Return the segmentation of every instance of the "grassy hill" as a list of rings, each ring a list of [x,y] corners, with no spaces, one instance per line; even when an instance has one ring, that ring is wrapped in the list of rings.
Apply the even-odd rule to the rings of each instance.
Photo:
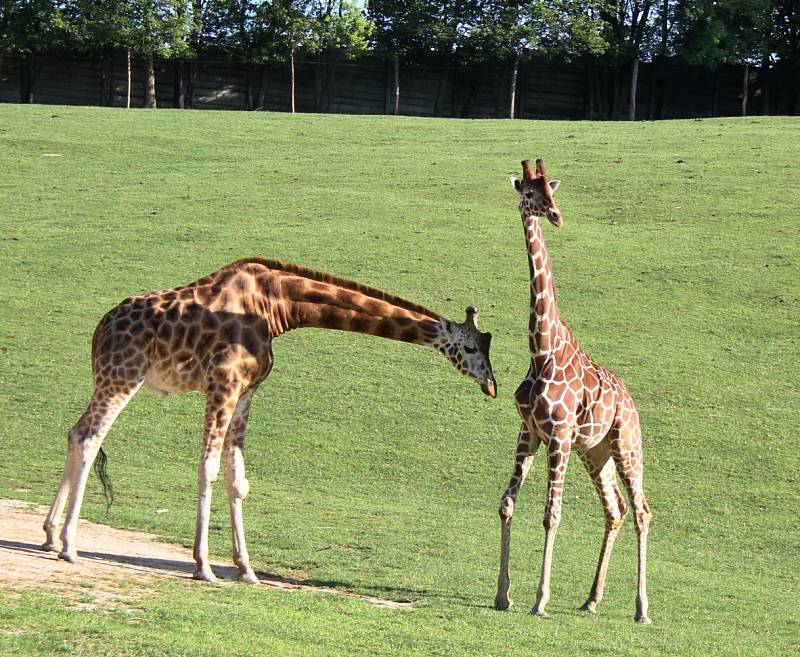
[[[0,654],[161,655],[779,655],[799,651],[797,607],[800,536],[797,523],[800,458],[798,453],[800,253],[797,231],[800,119],[758,118],[651,123],[527,122],[0,106],[0,496],[49,504],[63,465],[67,431],[90,399],[90,336],[103,313],[132,293],[186,283],[240,257],[259,255],[297,262],[388,289],[462,321],[464,306],[477,305],[482,329],[493,331],[493,361],[500,397],[492,402],[433,351],[360,335],[314,330],[292,332],[275,342],[276,366],[254,400],[246,455],[251,494],[243,508],[254,569],[288,575],[303,570],[314,583],[416,603],[413,612],[397,612],[331,596],[183,582],[160,583],[129,608],[84,614],[48,593],[12,591],[0,585]],[[506,182],[524,158],[542,157],[562,184],[557,196],[566,221],[561,232],[545,225],[561,311],[588,353],[623,377],[637,402],[643,422],[647,493],[653,513],[649,568],[652,627],[634,626],[635,540],[630,519],[619,538],[597,618],[576,611],[589,591],[602,535],[602,509],[578,459],[571,462],[555,556],[550,620],[530,618],[540,561],[546,468],[537,461],[518,500],[512,550],[512,612],[492,611],[499,546],[497,503],[510,475],[518,422],[511,395],[527,369],[528,274],[515,193]],[[197,393],[159,399],[145,390],[128,406],[104,442],[118,499],[107,514],[99,482],[90,478],[82,516],[114,526],[147,530],[189,546],[193,538],[202,399]],[[216,486],[210,541],[212,554],[231,554],[225,486]]]

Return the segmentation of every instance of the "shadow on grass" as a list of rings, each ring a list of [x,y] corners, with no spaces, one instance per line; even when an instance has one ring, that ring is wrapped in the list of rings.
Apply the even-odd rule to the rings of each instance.
[[[406,608],[429,593],[425,590],[385,586],[372,586],[360,587],[361,591],[367,591],[374,594],[359,593],[351,583],[337,580],[289,577],[270,572],[258,571],[257,576],[261,583],[278,588],[323,592],[361,599],[376,605],[394,608]],[[117,564],[140,572],[161,573],[168,576],[191,578],[195,570],[195,564],[193,560],[150,556],[121,554],[104,551],[78,550],[79,562],[108,565]],[[38,544],[12,540],[0,539],[0,549],[26,553],[33,557],[54,559],[53,553],[43,551]],[[212,570],[220,580],[233,581],[238,580],[239,572],[237,567],[213,563]],[[386,595],[392,599],[380,597]]]

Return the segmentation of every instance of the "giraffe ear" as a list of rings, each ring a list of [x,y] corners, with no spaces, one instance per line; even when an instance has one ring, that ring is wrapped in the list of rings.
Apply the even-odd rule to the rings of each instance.
[[[555,179],[557,180],[550,180],[549,183],[550,188],[552,193],[555,193],[558,188],[559,188],[560,184],[560,180]]]
[[[515,189],[518,193],[522,194],[522,181],[515,177],[512,176],[508,178],[508,179],[510,183]]]

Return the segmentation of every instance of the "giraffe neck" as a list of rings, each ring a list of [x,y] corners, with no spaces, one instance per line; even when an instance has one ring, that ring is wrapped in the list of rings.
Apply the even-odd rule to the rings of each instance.
[[[547,249],[545,245],[539,219],[535,217],[523,220],[527,247],[531,282],[531,294],[529,332],[529,340],[532,359],[546,357],[558,350],[567,338],[566,329],[561,320],[556,298],[551,266]]]
[[[278,335],[286,330],[308,327],[348,331],[429,346],[441,351],[448,343],[453,323],[431,312],[426,314],[417,305],[397,297],[382,298],[364,292],[321,281],[311,280],[298,275],[282,276],[282,302],[277,325],[273,335]]]

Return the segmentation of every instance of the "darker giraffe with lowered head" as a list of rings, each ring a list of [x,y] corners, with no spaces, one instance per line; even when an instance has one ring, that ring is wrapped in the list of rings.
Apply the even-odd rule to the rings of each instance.
[[[563,226],[563,218],[552,197],[560,182],[548,178],[543,161],[537,159],[535,172],[527,159],[523,164],[523,180],[510,179],[520,198],[519,208],[524,228],[531,280],[529,336],[531,363],[528,373],[515,394],[516,405],[522,420],[512,478],[501,500],[501,562],[495,606],[501,610],[509,608],[509,559],[511,524],[515,501],[541,442],[546,445],[549,471],[544,524],[546,533],[539,588],[532,614],[545,616],[545,606],[550,597],[550,577],[554,541],[560,518],[563,487],[568,461],[572,448],[578,453],[594,483],[605,511],[605,531],[593,586],[582,609],[593,613],[602,597],[608,564],[615,539],[626,514],[626,506],[616,481],[615,472],[619,473],[634,509],[634,519],[638,540],[638,588],[635,620],[640,623],[650,623],[646,590],[646,547],[650,513],[643,490],[643,461],[639,417],[632,398],[619,378],[587,356],[560,315],[556,301],[552,271],[539,220],[544,216],[556,227]]]
[[[75,537],[78,518],[89,470],[113,421],[143,384],[161,394],[199,390],[206,396],[204,433],[198,476],[199,495],[194,550],[197,580],[215,581],[207,558],[212,484],[216,481],[223,450],[225,454],[225,479],[232,522],[233,558],[244,582],[257,583],[246,549],[241,506],[250,488],[244,472],[243,447],[252,397],[273,366],[272,340],[288,331],[306,326],[358,332],[428,346],[442,352],[459,371],[477,380],[485,394],[496,397],[496,386],[489,357],[491,335],[477,330],[477,309],[467,308],[465,323],[456,323],[427,308],[375,288],[296,265],[258,258],[237,261],[195,282],[182,287],[147,293],[127,299],[103,317],[95,331],[92,343],[93,396],[87,409],[70,431],[64,472],[44,527],[46,535],[45,550],[57,550],[55,530],[69,495],[70,504],[60,536],[62,545],[58,557],[73,563],[77,557]]]

